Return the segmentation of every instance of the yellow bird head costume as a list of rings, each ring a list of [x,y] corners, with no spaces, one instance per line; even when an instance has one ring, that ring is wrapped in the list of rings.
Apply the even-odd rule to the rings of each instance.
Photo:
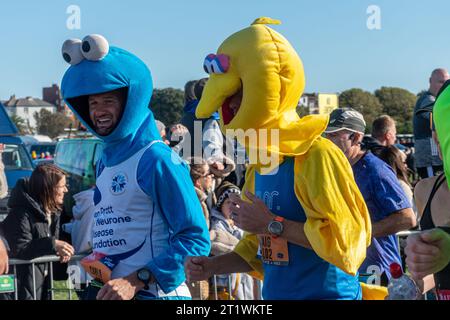
[[[276,152],[280,157],[304,154],[310,147],[315,138],[319,137],[326,128],[328,121],[328,115],[300,118],[296,111],[296,107],[305,87],[305,79],[302,61],[288,41],[281,35],[265,24],[280,24],[280,21],[267,18],[260,18],[255,20],[251,26],[232,35],[223,42],[216,54],[211,54],[206,57],[204,64],[205,71],[210,74],[210,78],[205,87],[196,112],[197,118],[207,118],[219,109],[221,129],[225,135],[227,129],[241,129],[246,130],[277,129],[279,133],[279,141],[272,141],[269,134],[267,142],[259,140],[257,145],[249,145],[242,141],[238,141],[247,148],[247,152],[251,154],[250,148],[266,149],[270,153]],[[238,107],[229,107],[233,100],[237,101]]]
[[[276,162],[271,164],[272,168],[281,164],[284,157],[295,157],[294,174],[294,184],[295,194],[305,211],[307,218],[304,227],[305,233],[313,249],[319,257],[348,273],[354,275],[365,258],[366,249],[371,239],[371,224],[366,205],[354,180],[352,170],[348,161],[340,150],[330,141],[321,137],[328,123],[329,115],[317,115],[300,118],[296,112],[296,108],[305,86],[305,77],[302,61],[289,42],[281,35],[266,25],[281,23],[277,20],[266,18],[260,18],[255,20],[251,26],[233,34],[224,41],[216,53],[208,55],[204,62],[204,68],[210,75],[196,111],[197,118],[207,118],[219,110],[221,130],[226,134],[228,129],[237,130],[253,130],[257,131],[277,129],[279,139],[271,139],[269,134],[266,141],[259,139],[257,144],[250,144],[244,139],[238,139],[250,154],[255,149],[278,155]],[[234,250],[255,269],[256,275],[262,277],[263,271],[261,261],[255,256],[258,249],[258,240],[256,235],[246,234]],[[256,162],[251,163],[247,171],[244,189],[255,192],[255,172],[261,171],[262,165],[258,158]]]

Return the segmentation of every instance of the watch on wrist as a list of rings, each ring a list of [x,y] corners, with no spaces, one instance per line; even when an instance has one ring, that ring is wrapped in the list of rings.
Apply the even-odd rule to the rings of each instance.
[[[283,223],[285,218],[277,216],[269,223],[268,228],[269,233],[275,238],[279,237],[283,233],[284,227]]]
[[[154,282],[154,277],[150,270],[146,268],[142,268],[137,271],[137,277],[145,286],[144,285],[144,290],[148,290],[149,288],[149,284],[153,282]]]

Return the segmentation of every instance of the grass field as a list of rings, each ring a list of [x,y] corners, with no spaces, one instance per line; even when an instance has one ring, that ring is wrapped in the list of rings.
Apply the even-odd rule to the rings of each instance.
[[[68,283],[67,281],[54,281],[54,300],[79,300],[79,298],[76,293],[74,289],[69,290],[69,288]],[[69,291],[71,292],[71,296],[69,292]]]

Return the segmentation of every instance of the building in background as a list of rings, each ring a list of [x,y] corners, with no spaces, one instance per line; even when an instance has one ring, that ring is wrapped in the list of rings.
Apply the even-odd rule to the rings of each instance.
[[[42,100],[56,106],[57,110],[58,111],[60,112],[64,109],[64,105],[59,86],[56,84],[54,84],[50,87],[44,87],[42,96],[43,96]]]
[[[319,93],[318,96],[318,102],[319,114],[330,114],[331,112],[339,107],[339,96],[336,94],[323,94]]]
[[[12,95],[9,100],[8,100],[3,103],[7,112],[10,117],[15,116],[22,118],[27,126],[32,129],[36,129],[36,120],[34,115],[44,109],[52,113],[56,113],[56,106],[50,103],[37,98],[30,97],[22,98],[16,98],[15,95]]]
[[[304,93],[300,99],[298,106],[306,109],[306,114],[317,114],[318,112],[318,98],[316,94],[312,94]]]
[[[57,110],[57,112],[61,112],[65,114],[67,116],[71,118],[76,122],[76,118],[66,104],[62,98],[60,87],[56,84],[54,84],[50,87],[44,87],[43,90],[43,100],[56,106]]]
[[[339,107],[339,98],[338,94],[313,93],[312,94],[304,93],[301,98],[298,105],[300,107],[306,108],[306,114],[328,114]]]

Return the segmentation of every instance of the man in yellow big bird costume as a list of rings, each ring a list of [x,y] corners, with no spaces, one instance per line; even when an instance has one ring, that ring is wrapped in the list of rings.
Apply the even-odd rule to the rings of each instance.
[[[204,67],[210,76],[196,112],[197,118],[206,118],[219,109],[221,129],[226,135],[232,130],[243,130],[247,135],[237,135],[239,142],[246,147],[250,160],[244,187],[244,200],[231,194],[235,224],[247,232],[231,254],[215,257],[189,257],[185,263],[185,271],[188,278],[195,280],[207,278],[214,274],[251,271],[254,276],[263,279],[263,299],[338,299],[385,298],[385,290],[360,284],[358,280],[358,269],[365,258],[371,237],[371,223],[367,208],[353,177],[351,166],[342,152],[330,141],[321,137],[328,123],[328,115],[308,116],[300,119],[296,112],[296,106],[303,92],[305,84],[303,65],[298,55],[286,39],[266,25],[281,22],[264,17],[258,19],[249,27],[234,34],[224,41],[216,53],[206,56]],[[253,131],[258,140],[250,143],[247,138]],[[270,156],[270,164],[261,157],[264,153]]]

